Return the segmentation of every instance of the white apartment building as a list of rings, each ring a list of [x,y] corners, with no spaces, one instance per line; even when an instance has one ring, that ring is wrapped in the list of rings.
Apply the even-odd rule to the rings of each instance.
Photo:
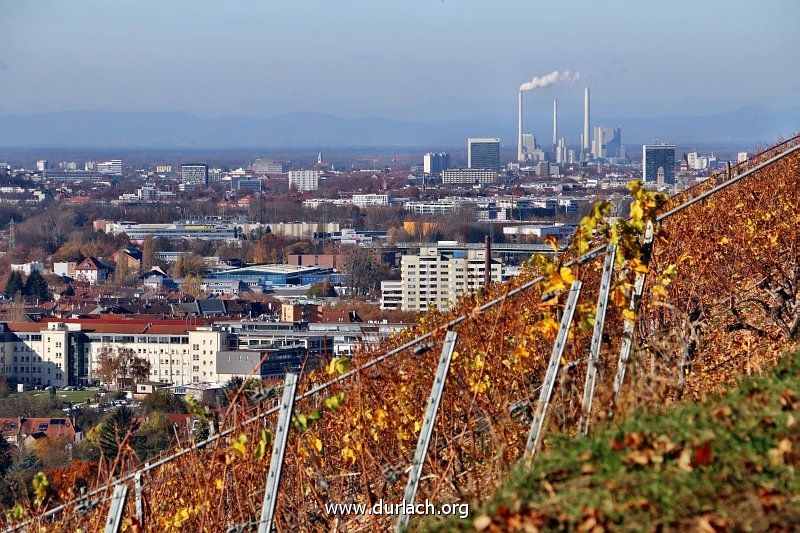
[[[42,263],[35,261],[31,261],[33,262],[16,264],[12,263],[10,266],[12,271],[17,271],[29,277],[31,273],[35,271],[42,273],[44,272],[44,266]]]
[[[321,356],[333,354],[333,341],[323,334],[297,330],[294,323],[269,323],[270,331],[255,330],[251,324],[237,323],[226,326],[193,325],[183,320],[152,321],[131,319],[102,320],[84,319],[65,319],[39,323],[0,323],[0,374],[12,381],[58,387],[90,383],[99,380],[96,374],[100,352],[110,349],[114,354],[129,348],[137,356],[148,360],[151,366],[149,381],[183,385],[193,383],[226,381],[235,375],[245,378],[250,375],[279,376],[289,370],[298,371],[304,360],[315,361]]]
[[[319,171],[311,170],[301,170],[299,171],[289,171],[288,178],[289,188],[301,192],[318,190],[319,186]]]
[[[434,307],[444,311],[455,304],[462,295],[473,292],[484,285],[485,261],[485,250],[458,251],[447,254],[442,253],[437,246],[420,247],[419,255],[403,255],[401,267],[402,309],[406,311],[426,311]],[[490,278],[492,282],[502,282],[502,264],[493,258],[490,262]]]
[[[104,174],[117,175],[122,175],[122,160],[109,160],[111,161],[97,162],[96,167],[98,173]]]
[[[389,197],[385,194],[354,194],[352,197],[352,203],[361,208],[375,206],[373,207],[387,206],[389,202]]]
[[[400,310],[402,306],[403,294],[403,286],[402,281],[386,280],[381,281],[381,293],[380,308],[383,310]]]

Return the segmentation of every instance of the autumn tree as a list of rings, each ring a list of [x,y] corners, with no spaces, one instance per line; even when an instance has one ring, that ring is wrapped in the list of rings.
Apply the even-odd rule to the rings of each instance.
[[[155,245],[155,238],[151,235],[146,235],[142,243],[142,270],[145,271],[150,270],[156,263],[155,252],[156,254]]]
[[[151,365],[148,360],[138,357],[131,348],[119,348],[115,349],[109,346],[103,346],[98,354],[96,375],[105,383],[114,384],[119,389],[130,386],[137,382],[146,381],[149,377]]]
[[[184,278],[190,276],[201,276],[206,268],[203,258],[196,254],[184,254],[179,257],[170,270],[172,277],[177,278]]]
[[[358,247],[352,247],[343,254],[342,264],[341,268],[347,279],[349,286],[353,288],[357,294],[367,295],[378,289],[382,276],[381,274],[383,270],[380,263],[375,257],[374,253],[369,249]]]
[[[181,291],[190,296],[196,297],[202,293],[202,279],[198,276],[188,276],[183,278],[181,285]]]

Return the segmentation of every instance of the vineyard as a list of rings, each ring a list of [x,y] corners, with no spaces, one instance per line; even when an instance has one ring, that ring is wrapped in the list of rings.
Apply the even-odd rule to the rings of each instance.
[[[683,400],[697,401],[727,388],[740,376],[766,372],[800,337],[800,237],[800,137],[795,137],[671,199],[631,184],[632,204],[628,220],[609,220],[610,206],[600,201],[582,222],[567,252],[557,259],[535,258],[518,279],[465,298],[449,313],[430,312],[378,350],[359,353],[353,360],[337,359],[304,375],[296,386],[291,426],[278,424],[282,390],[265,390],[251,396],[242,392],[217,425],[224,432],[134,476],[138,463],[123,439],[120,456],[104,462],[95,491],[82,495],[76,486],[62,486],[56,491],[39,479],[35,499],[6,512],[6,527],[23,524],[45,527],[49,531],[100,530],[106,522],[116,485],[141,493],[122,501],[122,531],[245,531],[258,529],[274,444],[287,436],[279,477],[272,524],[278,531],[382,531],[396,527],[398,516],[326,514],[325,503],[401,502],[408,497],[409,477],[419,474],[416,501],[476,503],[488,499],[520,461],[535,462],[537,453],[609,426],[612,420]],[[431,430],[418,470],[413,467],[420,434]],[[426,417],[429,396],[443,385],[433,417]],[[197,408],[194,413],[201,418],[212,415]]]

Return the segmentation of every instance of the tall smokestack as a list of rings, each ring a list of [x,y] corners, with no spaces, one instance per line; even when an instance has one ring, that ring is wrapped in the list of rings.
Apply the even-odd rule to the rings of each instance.
[[[553,99],[553,136],[552,140],[554,146],[557,145],[557,99]]]
[[[520,90],[518,94],[518,162],[523,162],[524,158],[523,149],[523,92]]]
[[[590,97],[589,88],[586,86],[584,96],[584,116],[583,139],[583,144],[582,149],[584,153],[588,153],[589,149],[589,145],[590,115]]]

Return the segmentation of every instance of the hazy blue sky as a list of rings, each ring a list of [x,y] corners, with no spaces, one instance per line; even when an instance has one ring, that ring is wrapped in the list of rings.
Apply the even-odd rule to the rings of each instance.
[[[0,113],[30,113],[61,110],[188,111],[209,116],[235,113],[263,117],[295,111],[327,112],[343,116],[383,116],[430,120],[515,113],[517,86],[528,78],[561,68],[581,72],[582,80],[571,86],[546,89],[528,99],[532,107],[558,96],[564,110],[579,109],[583,84],[591,86],[594,110],[605,115],[651,115],[726,111],[754,103],[774,108],[800,104],[800,0],[661,0],[527,0],[359,0],[159,1],[0,0]]]

